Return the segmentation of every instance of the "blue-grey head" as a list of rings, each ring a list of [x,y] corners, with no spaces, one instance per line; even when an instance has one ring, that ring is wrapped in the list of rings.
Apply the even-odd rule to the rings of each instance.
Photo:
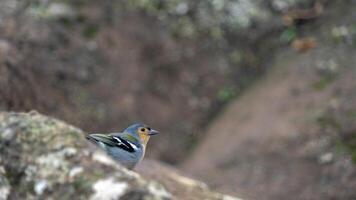
[[[150,136],[158,134],[159,132],[144,124],[139,123],[135,123],[124,130],[123,133],[124,134],[133,136],[135,139],[139,139],[141,143],[142,144],[146,146],[150,137]]]

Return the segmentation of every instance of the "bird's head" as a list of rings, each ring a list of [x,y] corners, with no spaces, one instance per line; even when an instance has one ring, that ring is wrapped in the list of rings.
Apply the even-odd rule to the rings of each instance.
[[[141,143],[146,146],[147,143],[150,137],[150,136],[158,134],[159,132],[153,129],[146,125],[138,123],[135,123],[124,130],[124,133],[127,133],[139,139],[140,139]]]

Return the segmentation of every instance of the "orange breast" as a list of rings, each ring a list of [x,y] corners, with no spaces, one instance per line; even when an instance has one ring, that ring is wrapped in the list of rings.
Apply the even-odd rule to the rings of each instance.
[[[150,136],[144,133],[139,133],[139,136],[141,140],[142,144],[146,146],[150,137]]]

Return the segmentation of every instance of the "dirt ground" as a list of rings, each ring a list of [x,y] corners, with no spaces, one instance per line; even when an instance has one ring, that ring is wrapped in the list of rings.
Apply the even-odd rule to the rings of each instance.
[[[346,49],[329,46],[321,46],[303,54],[288,50],[279,53],[277,57],[273,62],[274,68],[261,80],[256,83],[243,95],[227,107],[216,120],[207,130],[207,135],[190,158],[183,165],[184,170],[209,183],[214,187],[222,191],[241,195],[247,199],[356,199],[356,169],[351,159],[350,155],[338,149],[337,141],[344,132],[355,133],[355,118],[352,118],[348,124],[344,126],[348,131],[342,129],[332,130],[325,128],[320,119],[330,115],[326,110],[333,110],[342,114],[343,107],[348,107],[348,111],[354,112],[356,107],[356,85],[355,50],[351,48]],[[337,74],[332,80],[324,82],[322,86],[318,85],[323,78],[322,71],[328,67]]]
[[[235,91],[231,91],[231,86],[238,90],[244,86],[235,77],[253,75],[254,79],[261,70],[257,67],[245,73],[238,73],[247,66],[237,66],[230,64],[227,47],[218,47],[209,37],[187,38],[176,38],[154,15],[150,15],[140,10],[118,9],[110,12],[110,5],[120,7],[126,3],[121,3],[89,1],[85,3],[67,2],[43,2],[31,1],[14,4],[12,0],[4,0],[0,5],[0,99],[0,110],[23,111],[36,110],[41,113],[62,119],[89,132],[107,132],[120,131],[134,122],[143,122],[165,133],[151,141],[152,145],[147,155],[173,164],[184,159],[194,145],[200,134],[200,127],[204,127],[224,103],[232,98]],[[60,9],[67,8],[61,16],[51,16],[49,12],[54,7]],[[165,142],[172,140],[176,141],[173,143]]]
[[[133,10],[124,8],[124,3],[108,0],[104,2],[92,0],[86,1],[31,1],[15,4],[13,0],[1,0],[0,8],[0,110],[11,111],[35,111],[61,119],[88,132],[107,132],[120,131],[134,121],[144,122],[161,131],[161,135],[152,139],[146,155],[152,159],[174,165],[181,172],[203,180],[215,189],[249,199],[356,199],[356,174],[354,162],[356,158],[356,70],[356,52],[355,1],[306,0],[276,1],[228,1],[223,10],[234,5],[241,17],[235,17],[248,25],[236,27],[223,23],[230,20],[227,13],[211,12],[218,1],[194,1],[190,4],[172,5],[167,1],[134,1],[148,4]],[[175,31],[196,29],[190,37],[180,35],[168,28],[178,22]],[[152,166],[158,170],[146,175],[155,177],[160,171],[156,165],[143,163],[143,174]],[[57,16],[49,14],[56,6],[65,10]],[[178,9],[187,13],[173,14]]]

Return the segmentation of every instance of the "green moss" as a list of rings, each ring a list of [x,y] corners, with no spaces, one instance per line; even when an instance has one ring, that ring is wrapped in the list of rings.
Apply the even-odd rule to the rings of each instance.
[[[73,185],[75,192],[81,194],[90,194],[92,192],[91,189],[92,184],[94,181],[89,179],[88,177],[84,176],[77,176],[72,185]]]
[[[336,76],[331,74],[329,75],[325,75],[322,77],[317,81],[312,84],[313,89],[318,90],[316,91],[320,91],[324,89],[331,83],[335,80]]]
[[[84,29],[82,33],[84,37],[85,37],[89,39],[95,38],[96,34],[97,35],[99,31],[99,27],[98,25],[90,24],[92,25],[87,25]]]
[[[58,19],[58,22],[64,26],[64,27],[69,28],[67,29],[73,28],[74,24],[75,24],[73,20],[69,18],[62,18]]]
[[[349,111],[348,110],[346,114],[348,118],[352,120],[356,120],[356,111],[352,110]]]
[[[347,146],[343,143],[345,142],[343,142],[339,139],[337,140],[336,140],[334,148],[336,152],[342,154],[340,153],[344,153],[348,151]]]
[[[237,93],[235,88],[231,86],[230,87],[226,87],[220,90],[218,93],[217,97],[219,101],[226,102],[232,99],[236,96]]]
[[[230,60],[232,64],[236,65],[240,64],[243,60],[244,59],[243,57],[243,53],[239,50],[234,50],[230,53],[229,57],[229,61]]]
[[[175,25],[172,25],[171,30],[172,35],[177,38],[181,38],[192,39],[196,37],[197,35],[197,29],[194,23],[191,19],[190,17],[185,16],[180,18],[179,19]]]
[[[316,119],[316,121],[319,125],[320,127],[325,128],[331,128],[339,132],[341,130],[341,126],[330,114],[326,113],[323,112],[323,113],[319,115]]]
[[[287,28],[282,32],[280,36],[280,40],[284,42],[290,42],[294,40],[296,38],[297,34],[297,30],[295,26],[291,26]]]
[[[351,153],[351,157],[354,164],[356,164],[356,151],[352,151]]]
[[[211,28],[210,31],[210,35],[211,35],[213,39],[217,40],[222,39],[224,35],[224,31],[219,27],[217,26],[215,26]]]
[[[351,135],[353,135],[353,137],[349,138],[346,141],[345,139],[341,140],[337,140],[335,146],[336,151],[340,153],[345,153],[349,154],[354,164],[356,164],[356,133],[355,133]]]
[[[356,133],[351,133],[346,137],[342,137],[341,135],[334,140],[335,141],[334,145],[334,149],[337,153],[350,155],[351,158],[354,163],[356,163]],[[316,123],[324,130],[331,130],[336,133],[341,133],[343,132],[342,127],[339,121],[332,116],[329,112],[325,111],[321,112],[320,112],[316,118]]]

